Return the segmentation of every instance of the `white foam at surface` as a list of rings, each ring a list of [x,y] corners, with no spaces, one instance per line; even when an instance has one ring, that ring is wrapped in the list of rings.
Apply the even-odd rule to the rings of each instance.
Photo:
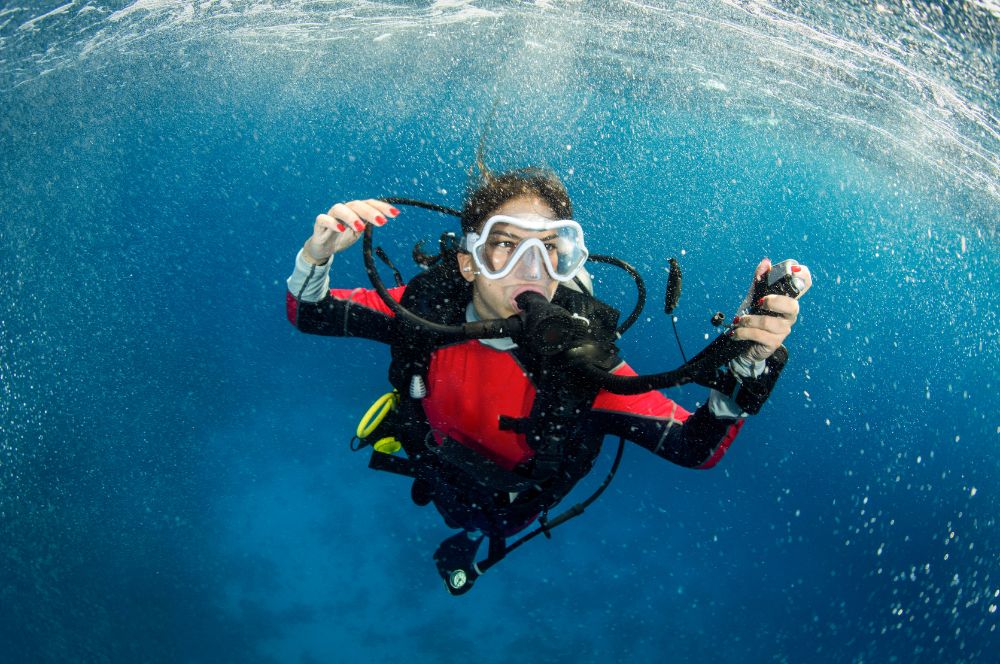
[[[64,5],[54,9],[44,14],[29,20],[19,26],[18,30],[33,30],[37,24],[49,18],[69,11],[77,3],[73,0]]]
[[[193,15],[194,7],[189,3],[183,3],[176,0],[136,0],[133,4],[120,10],[113,12],[107,19],[111,21],[119,21],[139,11],[155,12],[169,10],[178,6],[183,6],[185,13],[189,13]]]
[[[134,53],[146,57],[177,57],[148,44],[151,37],[164,37],[163,43],[210,43],[222,50],[265,47],[256,51],[309,60],[339,41],[354,38],[382,46],[371,54],[404,57],[406,48],[422,53],[433,40],[439,61],[479,63],[497,57],[503,61],[489,87],[522,85],[552,97],[571,90],[580,75],[599,78],[607,71],[663,86],[664,92],[692,89],[725,94],[727,106],[752,108],[743,118],[759,118],[770,107],[770,121],[795,124],[798,117],[839,123],[864,133],[874,152],[900,151],[916,163],[928,163],[978,191],[1000,199],[1000,124],[988,101],[996,98],[989,82],[989,56],[960,66],[975,67],[976,77],[959,76],[953,56],[963,56],[919,14],[893,14],[899,8],[867,9],[868,13],[905,18],[907,33],[844,30],[831,6],[802,16],[766,2],[657,0],[625,1],[611,13],[581,2],[486,3],[479,0],[437,0],[428,6],[343,0],[135,0],[112,12],[106,0],[73,0],[35,17],[27,7],[0,10],[0,17],[27,16],[14,32],[0,35],[6,73],[0,87],[9,89],[103,54]],[[510,33],[501,51],[470,52],[463,46],[490,37],[498,24]],[[913,49],[913,35],[925,38],[937,60]],[[967,6],[998,15],[995,0],[980,0]],[[41,44],[35,34],[63,35]],[[856,20],[867,10],[858,4],[852,17]],[[810,20],[817,12],[825,21]]]
[[[714,90],[722,92],[728,92],[729,90],[728,86],[724,83],[716,79],[707,79],[700,82],[702,86],[707,89]]]
[[[1000,3],[996,2],[993,0],[971,0],[971,4],[979,7],[989,12],[996,18],[1000,18]]]

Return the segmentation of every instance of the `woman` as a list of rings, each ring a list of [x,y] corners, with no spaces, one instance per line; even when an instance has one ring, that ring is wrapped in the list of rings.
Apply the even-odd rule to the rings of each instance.
[[[372,289],[330,289],[328,275],[333,256],[357,242],[367,224],[382,226],[400,211],[383,201],[371,199],[338,204],[316,218],[313,233],[297,256],[295,271],[288,281],[288,318],[303,332],[341,336],[362,336],[393,345],[390,380],[401,395],[403,448],[415,462],[413,498],[419,504],[434,503],[448,525],[462,531],[444,541],[435,554],[438,570],[453,595],[469,590],[478,573],[473,560],[484,534],[500,544],[554,506],[591,468],[606,434],[622,436],[677,464],[708,469],[719,461],[742,426],[744,413],[730,397],[712,390],[706,404],[691,414],[658,391],[626,396],[586,387],[550,360],[508,338],[458,341],[428,337],[418,342]],[[580,288],[587,250],[566,189],[554,174],[532,168],[496,174],[487,171],[467,195],[462,211],[463,238],[455,252],[444,252],[434,267],[389,294],[424,318],[447,325],[506,318],[520,312],[526,293],[534,293],[585,320],[597,351],[591,362],[618,375],[634,375],[614,347],[617,313]],[[772,360],[797,318],[799,302],[785,295],[769,295],[757,302],[755,310],[769,313],[734,318],[731,337],[754,343],[728,369],[746,385],[770,371],[768,391],[783,363]],[[796,266],[805,291],[812,283],[807,267]],[[754,282],[763,278],[771,265],[767,258],[755,269]]]

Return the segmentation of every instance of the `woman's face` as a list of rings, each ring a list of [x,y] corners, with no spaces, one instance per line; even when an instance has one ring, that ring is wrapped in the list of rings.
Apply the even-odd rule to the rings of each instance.
[[[515,269],[508,275],[499,279],[490,279],[478,273],[471,255],[466,253],[458,253],[459,272],[465,279],[473,284],[473,303],[479,317],[483,319],[505,318],[513,315],[519,311],[514,298],[525,291],[536,291],[551,301],[558,284],[537,260],[532,264],[527,264],[524,269]],[[526,195],[511,199],[489,213],[486,218],[501,214],[506,215],[534,214],[555,220],[555,213],[542,198]],[[540,239],[546,236],[547,232],[533,232],[498,224],[497,228],[503,236],[497,239],[508,241],[536,237]]]

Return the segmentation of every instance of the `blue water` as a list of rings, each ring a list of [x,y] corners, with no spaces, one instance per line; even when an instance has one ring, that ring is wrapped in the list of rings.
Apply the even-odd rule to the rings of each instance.
[[[1000,490],[997,320],[1000,135],[997,65],[1000,8],[990,0],[940,3],[646,2],[577,3],[86,0],[0,4],[0,661],[171,662],[448,662],[991,662],[1000,650]],[[678,325],[689,352],[706,341],[711,313],[735,311],[758,259],[794,257],[810,265],[816,281],[788,344],[792,360],[763,412],[748,423],[721,465],[707,473],[682,469],[630,447],[614,484],[586,515],[509,556],[460,599],[445,593],[429,556],[448,531],[432,511],[412,506],[405,480],[372,472],[346,447],[358,415],[386,386],[387,351],[367,342],[301,336],[284,319],[284,280],[316,214],[342,199],[399,194],[457,206],[482,132],[495,169],[545,163],[565,178],[593,251],[616,254],[640,267],[653,291],[645,315],[621,343],[631,364],[648,372],[680,363],[668,320],[658,310],[666,257],[679,256],[685,275]],[[436,237],[451,221],[408,209],[378,236],[402,267],[414,240]],[[619,274],[597,267],[599,294],[628,311],[635,295]],[[335,284],[366,284],[359,250],[337,257]],[[610,464],[611,447],[571,500],[588,496]],[[670,395],[692,408],[706,393],[689,386]]]

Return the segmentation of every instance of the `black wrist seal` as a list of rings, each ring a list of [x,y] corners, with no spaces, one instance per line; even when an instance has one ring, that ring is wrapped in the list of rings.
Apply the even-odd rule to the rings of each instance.
[[[741,377],[734,374],[731,369],[727,370],[716,389],[728,396],[744,411],[750,414],[757,414],[769,396],[778,378],[788,359],[788,351],[782,344],[771,356],[765,360],[765,369],[759,377]]]

